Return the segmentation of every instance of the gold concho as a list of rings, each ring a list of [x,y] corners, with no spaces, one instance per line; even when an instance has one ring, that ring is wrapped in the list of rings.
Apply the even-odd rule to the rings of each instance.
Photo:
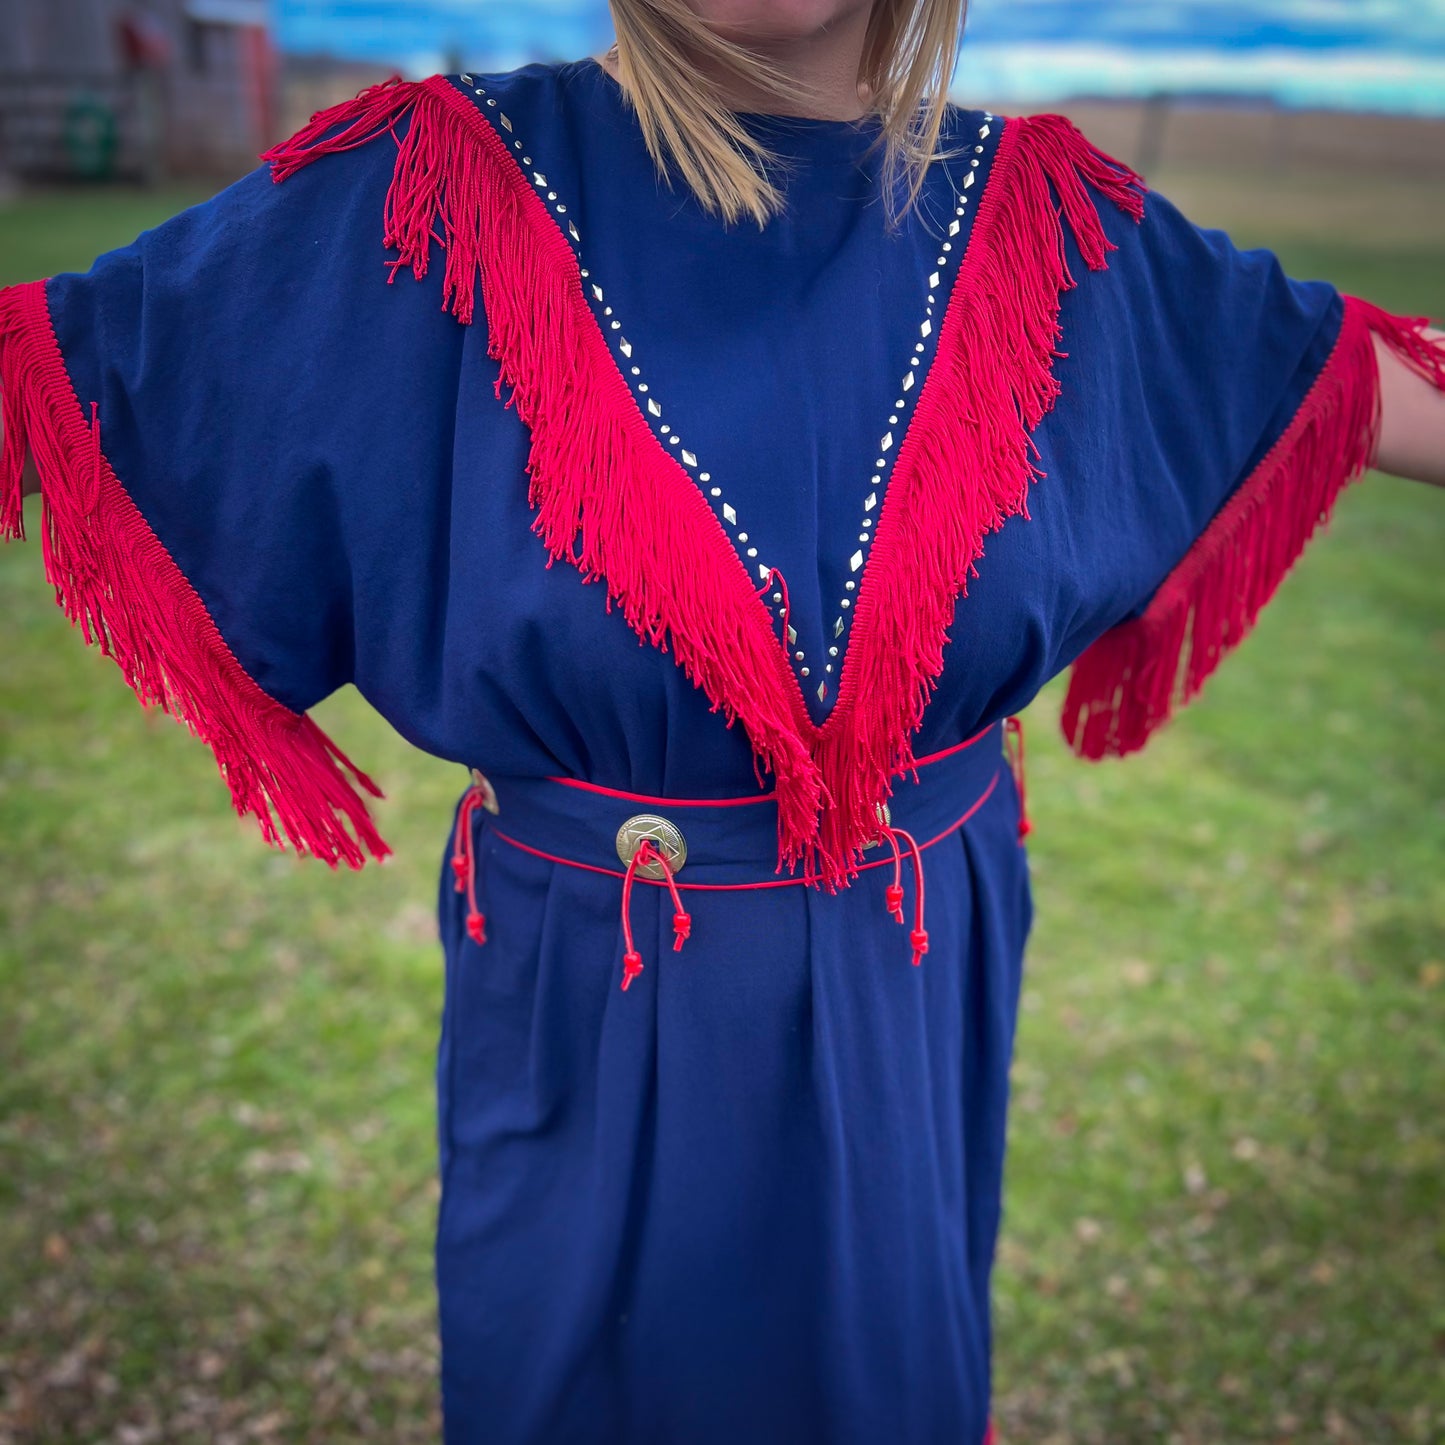
[[[652,814],[638,814],[626,820],[619,829],[616,842],[618,856],[624,865],[630,865],[637,850],[645,838],[651,838],[655,848],[665,860],[672,873],[677,874],[684,865],[687,854],[685,842],[679,829],[668,820]],[[667,874],[659,859],[651,859],[637,866],[636,872],[644,877],[661,880]]]

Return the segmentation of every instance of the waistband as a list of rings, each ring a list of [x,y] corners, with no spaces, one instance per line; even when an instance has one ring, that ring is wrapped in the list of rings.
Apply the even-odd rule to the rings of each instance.
[[[777,866],[777,804],[770,792],[725,799],[694,799],[630,793],[570,778],[489,777],[476,768],[458,813],[452,861],[457,890],[468,894],[467,930],[474,942],[485,943],[485,916],[478,902],[479,882],[473,830],[477,810],[488,812],[487,834],[510,846],[551,861],[613,877],[621,886],[625,947],[622,986],[625,990],[643,967],[632,940],[627,904],[635,883],[669,888],[674,904],[674,951],[683,947],[692,925],[682,898],[689,890],[730,890],[806,886],[799,868],[785,872]],[[1010,717],[949,748],[917,759],[914,770],[894,780],[892,795],[880,810],[879,833],[865,849],[857,871],[891,867],[894,875],[884,897],[891,916],[903,923],[902,862],[906,854],[912,863],[915,881],[914,926],[909,936],[915,965],[928,948],[923,915],[923,854],[973,816],[992,796],[1004,767],[1012,765],[1021,801],[1020,837],[1030,828],[1023,812],[1023,740],[1020,720]]]

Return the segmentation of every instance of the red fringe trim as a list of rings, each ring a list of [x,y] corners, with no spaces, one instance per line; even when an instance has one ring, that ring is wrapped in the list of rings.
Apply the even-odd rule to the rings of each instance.
[[[265,154],[279,182],[313,160],[391,131],[399,150],[385,209],[384,242],[417,277],[425,276],[437,224],[446,252],[444,303],[463,323],[472,320],[480,276],[492,356],[531,434],[529,499],[551,558],[572,560],[589,580],[603,579],[639,637],[665,651],[669,637],[678,661],[731,723],[741,717],[759,762],[776,776],[780,871],[802,864],[805,880],[836,889],[856,873],[894,778],[916,766],[910,743],[939,674],[954,605],[983,550],[983,536],[1025,509],[1027,486],[1037,475],[1028,436],[1059,395],[1051,369],[1059,338],[1059,295],[1074,284],[1063,253],[1066,222],[1089,268],[1102,269],[1109,246],[1090,187],[1138,220],[1142,215],[1142,185],[1135,173],[1098,153],[1062,116],[1008,122],[925,382],[890,481],[833,712],[821,728],[814,724],[764,605],[721,525],[681,464],[657,442],[618,369],[584,296],[574,254],[500,136],[449,81],[437,76],[420,83],[387,82],[316,116],[297,136]]]
[[[1427,320],[1397,317],[1355,297],[1346,297],[1341,331],[1333,352],[1287,430],[1169,574],[1142,615],[1103,634],[1075,663],[1062,716],[1063,733],[1079,756],[1094,759],[1134,752],[1183,705],[1194,698],[1225,656],[1243,641],[1318,527],[1327,522],[1339,494],[1372,464],[1379,440],[1380,388],[1374,341],[1376,335],[1417,372],[1445,391],[1445,346],[1424,336]]]
[[[28,447],[42,480],[43,562],[58,603],[84,636],[115,661],[142,702],[175,716],[212,748],[239,814],[254,814],[268,843],[282,845],[282,832],[299,852],[361,868],[364,846],[378,861],[390,854],[346,772],[371,795],[382,796],[376,784],[351,762],[309,716],[294,713],[265,694],[230,652],[200,598],[124,489],[101,449],[96,407],[88,424],[79,406],[50,321],[44,281],[0,289],[0,377],[3,381],[4,453],[0,460],[0,536],[23,540],[21,473]]]

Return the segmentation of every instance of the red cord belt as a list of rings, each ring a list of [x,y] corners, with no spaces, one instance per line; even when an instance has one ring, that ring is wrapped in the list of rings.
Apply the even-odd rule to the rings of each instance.
[[[508,817],[510,832],[491,822],[487,831],[508,845],[560,864],[621,878],[621,920],[624,943],[621,988],[625,991],[644,968],[631,928],[630,901],[637,880],[668,888],[673,906],[674,951],[681,951],[693,924],[683,902],[681,889],[748,889],[802,885],[802,876],[764,876],[762,859],[776,856],[776,834],[771,795],[701,800],[659,797],[622,792],[567,778],[498,778],[495,784],[476,768],[457,811],[451,864],[457,892],[465,892],[467,936],[478,946],[487,941],[485,916],[478,902],[477,826],[483,814]],[[908,935],[915,966],[929,948],[924,918],[923,851],[965,823],[992,795],[999,779],[1000,748],[1009,763],[1017,798],[1019,840],[1029,833],[1024,790],[1024,746],[1022,722],[1013,716],[956,746],[917,760],[918,771],[896,781],[893,794],[880,813],[879,833],[867,847],[888,843],[894,875],[883,896],[889,916],[904,924],[903,856],[911,856],[915,880],[913,927]],[[680,883],[676,874],[686,864],[699,879]],[[859,872],[889,864],[884,858],[859,864]],[[648,811],[625,816],[635,804],[648,804]],[[894,821],[894,813],[907,815],[911,829]],[[668,814],[686,818],[685,832]]]

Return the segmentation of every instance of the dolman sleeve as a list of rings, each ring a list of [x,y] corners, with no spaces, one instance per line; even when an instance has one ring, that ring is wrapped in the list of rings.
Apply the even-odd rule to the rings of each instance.
[[[1074,662],[1061,724],[1074,750],[1090,759],[1132,752],[1199,690],[1224,656],[1243,639],[1346,485],[1365,473],[1375,454],[1380,420],[1376,336],[1421,374],[1445,389],[1445,349],[1425,336],[1426,320],[1394,315],[1325,283],[1293,280],[1269,250],[1239,250],[1223,232],[1195,226],[1161,194],[1150,192],[1140,222],[1105,214],[1111,247],[1106,274],[1093,275],[1063,298],[1058,374],[1068,413],[1069,452],[1090,476],[1070,514],[1092,580],[1061,662]]]
[[[277,186],[266,166],[97,261],[87,274],[66,274],[0,291],[0,366],[5,428],[0,480],[0,532],[22,538],[21,469],[28,444],[41,477],[42,557],[57,600],[86,638],[114,660],[143,703],[173,714],[212,748],[239,813],[253,815],[269,842],[354,867],[387,854],[362,795],[380,793],[306,713],[352,677],[355,633],[350,539],[364,486],[378,484],[406,387],[379,387],[363,360],[386,347],[373,299],[383,263],[376,227],[396,147],[385,142]]]

